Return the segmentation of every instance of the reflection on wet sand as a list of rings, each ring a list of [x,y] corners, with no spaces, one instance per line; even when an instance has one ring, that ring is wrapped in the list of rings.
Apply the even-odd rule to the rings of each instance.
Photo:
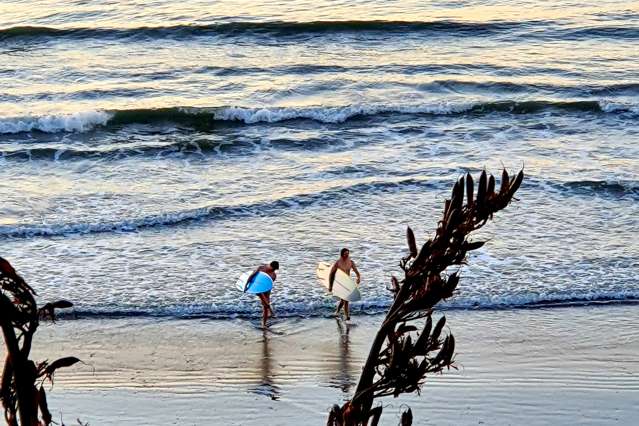
[[[243,376],[249,392],[277,400],[282,396],[281,387],[289,383],[302,382],[321,382],[330,387],[339,388],[345,395],[351,392],[356,382],[358,363],[351,347],[352,329],[356,325],[336,319],[337,333],[331,331],[330,322],[326,322],[322,328],[326,331],[310,339],[302,333],[298,334],[290,329],[284,330],[279,329],[262,331],[258,340],[249,345],[254,349],[248,352],[245,366],[246,372],[252,371],[252,374],[246,374],[236,370],[232,379],[228,376],[222,379],[240,384]],[[261,349],[258,355],[258,341]],[[326,380],[320,379],[325,374]]]
[[[259,384],[249,389],[249,391],[257,394],[266,396],[274,400],[278,400],[280,396],[280,390],[278,386],[274,384],[272,366],[272,355],[269,347],[270,339],[268,330],[263,330],[261,342],[262,344],[262,353],[256,370],[261,371]]]
[[[352,368],[351,363],[349,333],[352,325],[348,322],[344,322],[340,319],[336,319],[337,326],[339,333],[339,355],[336,374],[334,378],[335,383],[337,384],[344,393],[349,393],[352,387],[355,383],[355,378],[351,371]]]

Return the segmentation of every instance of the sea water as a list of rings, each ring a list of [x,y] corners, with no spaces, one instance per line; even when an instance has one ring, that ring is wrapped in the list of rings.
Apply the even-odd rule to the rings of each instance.
[[[0,10],[0,255],[11,261],[44,301],[62,298],[74,301],[77,317],[141,316],[226,318],[260,315],[256,299],[233,288],[239,274],[276,259],[281,266],[271,301],[280,316],[328,315],[333,303],[314,277],[318,261],[334,261],[347,246],[362,275],[362,301],[353,305],[354,314],[384,311],[392,297],[386,288],[392,274],[401,277],[398,260],[406,254],[405,227],[410,224],[421,242],[433,233],[454,181],[468,171],[476,177],[484,167],[499,178],[503,165],[513,174],[524,166],[526,177],[517,198],[474,238],[489,242],[468,258],[456,296],[441,306],[451,309],[492,309],[638,300],[639,240],[639,13],[635,2],[507,1],[294,1],[279,2],[159,0],[99,3],[79,1],[3,1]]]

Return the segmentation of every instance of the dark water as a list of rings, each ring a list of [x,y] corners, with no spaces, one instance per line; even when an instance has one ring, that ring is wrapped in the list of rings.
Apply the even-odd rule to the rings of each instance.
[[[364,300],[355,310],[380,311],[390,300],[385,285],[404,252],[404,228],[409,223],[422,238],[432,232],[452,183],[461,173],[525,168],[527,175],[519,199],[477,236],[491,239],[465,267],[459,293],[447,307],[488,308],[637,300],[639,264],[639,49],[639,12],[633,2],[514,2],[500,1],[424,2],[291,2],[256,5],[251,2],[145,1],[101,5],[88,2],[11,2],[0,4],[0,239],[3,253],[45,298],[65,297],[76,302],[78,312],[88,315],[160,315],[229,317],[256,312],[256,301],[231,288],[238,274],[262,262],[278,259],[283,267],[272,299],[281,316],[326,314],[331,303],[315,280],[316,262],[336,258],[341,247],[348,246],[363,275]]]

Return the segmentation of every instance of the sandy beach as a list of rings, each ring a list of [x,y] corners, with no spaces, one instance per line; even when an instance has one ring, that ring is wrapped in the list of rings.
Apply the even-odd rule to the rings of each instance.
[[[357,316],[349,325],[330,318],[278,319],[266,333],[256,328],[253,321],[239,319],[229,321],[207,320],[64,320],[40,329],[33,355],[36,360],[74,354],[88,363],[58,373],[49,397],[55,418],[61,416],[67,423],[78,418],[93,425],[224,424],[230,425],[273,424],[282,425],[323,424],[331,404],[344,401],[353,391],[362,362],[381,316]],[[422,394],[385,400],[383,424],[396,424],[403,403],[413,408],[417,424],[631,424],[639,413],[636,403],[639,393],[639,333],[636,327],[637,305],[599,305],[593,306],[504,311],[450,311],[445,313],[458,342],[458,370],[430,378]]]

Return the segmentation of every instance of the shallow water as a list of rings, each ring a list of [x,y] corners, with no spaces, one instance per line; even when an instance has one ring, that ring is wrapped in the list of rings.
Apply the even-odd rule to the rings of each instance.
[[[239,273],[276,258],[283,266],[272,298],[280,316],[326,315],[331,305],[313,276],[316,262],[336,258],[340,248],[348,245],[363,274],[363,300],[354,311],[377,312],[390,300],[384,286],[404,252],[404,228],[409,223],[422,238],[432,232],[453,181],[465,171],[499,173],[502,163],[514,172],[524,164],[527,176],[517,201],[480,234],[490,240],[465,267],[459,295],[445,305],[456,309],[637,300],[639,205],[639,57],[634,45],[639,37],[639,15],[633,2],[530,2],[525,5],[504,1],[431,2],[389,1],[263,3],[225,1],[212,4],[190,0],[96,4],[84,2],[3,2],[0,11],[0,236],[4,254],[45,299],[60,297],[75,301],[78,315],[107,316],[233,317],[256,314],[256,302],[231,288]]]
[[[266,334],[247,320],[158,320],[139,318],[66,321],[40,329],[34,350],[35,360],[73,354],[87,362],[56,373],[55,385],[48,393],[50,407],[61,411],[65,420],[78,417],[93,424],[207,424],[260,424],[265,418],[278,424],[299,424],[300,417],[313,424],[324,424],[330,406],[351,397],[370,344],[382,318],[378,316],[360,317],[348,324],[331,319],[306,319],[290,318],[277,321]],[[428,377],[421,394],[385,399],[382,424],[396,426],[401,407],[411,406],[417,424],[631,424],[636,416],[636,398],[639,393],[637,353],[639,336],[633,322],[628,320],[636,315],[636,306],[594,306],[557,309],[447,312],[447,330],[456,336],[456,369]]]

